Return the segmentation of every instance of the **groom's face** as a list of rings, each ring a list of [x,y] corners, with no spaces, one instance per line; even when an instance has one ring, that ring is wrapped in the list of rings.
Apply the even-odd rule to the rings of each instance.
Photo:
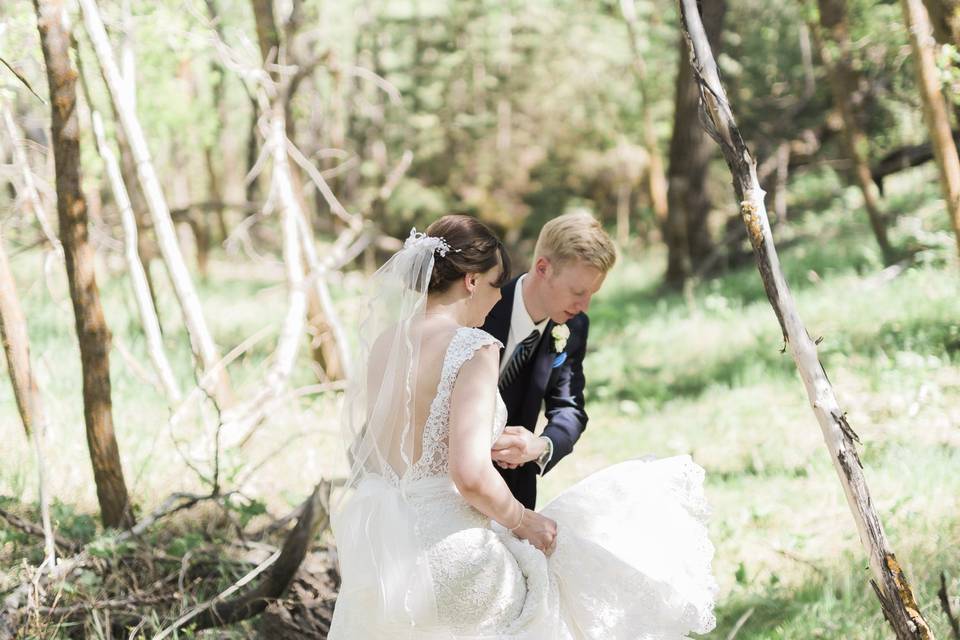
[[[605,272],[583,261],[579,260],[563,263],[552,262],[547,257],[538,257],[535,266],[538,275],[543,278],[545,294],[542,299],[550,319],[559,324],[565,323],[578,314],[588,311],[592,297],[601,287],[606,276]]]

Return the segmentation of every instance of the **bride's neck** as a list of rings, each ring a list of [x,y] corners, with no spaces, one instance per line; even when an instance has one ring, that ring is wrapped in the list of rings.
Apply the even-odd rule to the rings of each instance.
[[[434,318],[439,317],[446,318],[455,323],[464,326],[468,324],[468,319],[467,298],[454,296],[443,296],[435,299],[428,299],[425,311],[425,316]]]

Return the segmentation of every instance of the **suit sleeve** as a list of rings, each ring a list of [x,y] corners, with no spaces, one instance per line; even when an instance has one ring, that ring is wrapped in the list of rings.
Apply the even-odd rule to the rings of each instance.
[[[584,394],[585,381],[583,373],[583,361],[586,351],[589,321],[584,314],[584,325],[576,342],[571,335],[571,347],[566,360],[558,369],[546,391],[544,402],[547,423],[542,434],[550,438],[554,445],[553,454],[543,473],[547,473],[565,456],[570,453],[586,427],[588,419],[585,409]]]

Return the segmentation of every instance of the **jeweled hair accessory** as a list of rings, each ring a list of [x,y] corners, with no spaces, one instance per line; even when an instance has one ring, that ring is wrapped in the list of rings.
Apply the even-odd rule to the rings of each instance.
[[[422,232],[418,232],[414,226],[404,244],[404,248],[414,248],[438,253],[441,257],[445,257],[448,252],[460,252],[460,249],[453,249],[444,238],[440,237],[428,236]]]

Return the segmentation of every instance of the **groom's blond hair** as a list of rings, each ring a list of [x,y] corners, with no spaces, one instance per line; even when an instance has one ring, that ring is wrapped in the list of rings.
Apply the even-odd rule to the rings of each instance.
[[[537,240],[534,259],[544,257],[561,267],[568,263],[579,259],[605,273],[609,272],[616,260],[616,250],[612,239],[593,216],[585,212],[576,212],[562,215],[547,222],[543,227]]]

